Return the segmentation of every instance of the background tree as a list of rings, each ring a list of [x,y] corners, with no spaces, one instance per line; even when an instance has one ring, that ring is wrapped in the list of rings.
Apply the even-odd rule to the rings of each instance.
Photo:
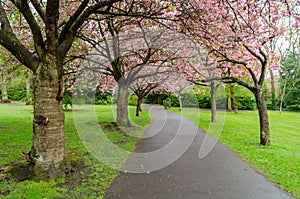
[[[222,78],[228,82],[234,82],[248,88],[254,95],[256,99],[259,114],[260,128],[260,145],[270,145],[270,135],[268,114],[263,91],[263,86],[267,71],[269,67],[275,68],[279,68],[279,57],[268,48],[266,48],[267,43],[273,39],[283,34],[286,29],[279,25],[278,21],[289,14],[289,7],[286,3],[271,1],[254,1],[250,3],[247,1],[217,1],[199,2],[189,2],[191,5],[184,15],[178,16],[183,19],[183,23],[185,27],[185,32],[190,35],[209,50],[214,52],[216,61],[222,63],[223,67],[231,68],[231,76]],[[179,9],[183,10],[182,5]]]
[[[16,69],[20,67],[20,65],[12,55],[5,50],[1,48],[0,49],[0,80],[2,100],[7,100],[9,99],[8,92],[8,84],[11,79],[17,75],[20,72]]]
[[[165,68],[159,69],[162,71],[158,71],[157,72],[156,67],[146,66],[138,73],[145,76],[142,78],[137,79],[129,85],[129,87],[137,97],[136,116],[139,116],[139,112],[142,110],[141,107],[144,98],[150,94],[155,89],[162,86],[169,78],[170,74],[170,70],[169,68]]]
[[[283,107],[292,110],[299,110],[299,100],[297,100],[297,93],[299,93],[299,85],[298,87],[299,79],[299,70],[300,64],[299,66],[300,46],[300,32],[299,28],[295,28],[290,26],[288,33],[289,42],[287,47],[282,47],[287,44],[282,44],[279,50],[283,58],[281,64],[282,62],[282,67],[279,72],[280,76],[279,84],[280,83],[279,100],[279,104],[280,114],[282,111]]]
[[[97,71],[101,74],[112,76],[118,85],[117,104],[117,124],[121,126],[129,126],[130,122],[128,116],[128,100],[129,88],[132,83],[139,79],[143,79],[154,74],[146,74],[142,72],[145,67],[152,67],[151,71],[157,73],[164,73],[164,71],[160,71],[160,68],[164,68],[169,66],[175,58],[173,53],[163,49],[167,47],[173,38],[170,38],[167,31],[159,28],[153,21],[156,13],[161,14],[160,12],[164,7],[150,5],[150,7],[143,7],[139,10],[145,10],[145,13],[152,13],[151,19],[146,18],[142,15],[139,14],[135,17],[122,16],[117,18],[107,17],[102,21],[98,18],[93,18],[88,26],[93,26],[95,32],[93,33],[82,31],[79,35],[80,38],[90,44],[95,49],[89,59],[92,64],[88,70]],[[119,10],[125,9],[124,13],[127,13],[126,8],[121,7]],[[147,28],[152,22],[152,28]]]
[[[280,113],[282,112],[282,108],[284,107],[290,110],[300,110],[300,98],[299,94],[300,88],[300,54],[295,52],[293,52],[286,54],[282,61],[283,68],[280,70],[280,91],[281,89],[280,96]]]
[[[236,113],[238,113],[238,104],[235,96],[234,87],[231,83],[229,86],[229,95],[230,93],[228,101],[230,101],[233,103],[231,104],[230,102],[230,106],[232,106],[234,111],[234,113],[238,114]]]

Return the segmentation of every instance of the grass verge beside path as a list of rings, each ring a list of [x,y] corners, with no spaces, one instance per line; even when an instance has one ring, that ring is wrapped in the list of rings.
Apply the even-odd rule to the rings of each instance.
[[[0,198],[71,198],[103,198],[106,189],[112,182],[118,172],[111,168],[102,164],[92,155],[87,150],[79,138],[74,122],[72,112],[66,112],[65,129],[66,141],[69,157],[76,173],[70,178],[59,179],[46,182],[36,182],[29,180],[30,176],[21,168],[26,165],[26,161],[20,154],[21,151],[27,152],[31,149],[32,133],[32,126],[33,110],[32,106],[27,106],[18,104],[0,104],[0,194]],[[97,118],[102,128],[110,141],[119,147],[132,152],[139,138],[126,135],[123,131],[125,129],[120,129],[113,123],[114,119],[111,106],[96,106]],[[131,128],[136,135],[141,135],[146,127],[150,122],[150,114],[146,111],[141,112],[140,118],[135,118],[135,107],[130,107],[130,114],[134,124],[142,128]],[[80,115],[88,119],[91,114],[83,106]],[[94,124],[85,123],[89,126]]]
[[[258,113],[255,111],[240,111],[240,113],[236,114],[229,112],[225,114],[225,122],[220,136],[218,139],[238,154],[258,171],[263,174],[272,181],[278,184],[282,188],[291,193],[298,198],[300,198],[300,117],[300,113],[289,112],[285,112],[281,114],[273,111],[269,111],[271,139],[271,146],[267,147],[263,146],[259,146],[259,126]],[[198,125],[204,130],[207,131],[209,127],[210,111],[200,109],[187,108],[182,111],[183,115]],[[179,108],[172,108],[171,111],[180,114]],[[200,122],[198,116],[200,112]]]

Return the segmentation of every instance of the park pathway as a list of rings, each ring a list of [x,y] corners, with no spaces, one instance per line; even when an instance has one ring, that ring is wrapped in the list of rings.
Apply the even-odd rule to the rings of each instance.
[[[105,198],[108,199],[173,199],[181,198],[186,199],[292,199],[293,197],[276,187],[276,185],[270,182],[263,176],[255,172],[248,164],[243,161],[229,149],[218,142],[213,149],[205,158],[201,159],[198,156],[201,145],[206,134],[202,130],[197,128],[192,122],[180,116],[155,106],[147,106],[153,117],[153,119],[145,134],[153,135],[153,131],[160,131],[156,135],[146,139],[142,139],[138,145],[135,151],[142,153],[154,151],[167,145],[173,139],[179,129],[189,137],[189,132],[194,131],[196,127],[198,132],[191,145],[179,159],[168,166],[159,170],[146,173],[139,173],[121,172],[107,191]],[[130,156],[123,167],[133,164]],[[181,136],[182,142],[185,143],[185,137]],[[177,146],[184,146],[178,141]],[[162,159],[169,157],[160,157]]]

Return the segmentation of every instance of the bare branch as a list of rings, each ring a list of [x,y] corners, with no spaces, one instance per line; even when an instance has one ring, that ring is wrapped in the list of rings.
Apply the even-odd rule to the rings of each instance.
[[[41,2],[39,2],[36,0],[30,0],[35,9],[43,21],[45,22],[45,13],[42,9],[42,7],[40,3]]]
[[[16,57],[20,62],[33,71],[35,71],[38,66],[39,62],[38,58],[28,51],[28,49],[18,41],[18,40],[14,35],[8,34],[2,30],[0,30],[0,44],[2,45]]]
[[[21,0],[17,1],[13,0],[12,2],[13,2],[20,12],[21,12],[29,26],[33,35],[34,45],[38,55],[41,58],[39,59],[43,59],[45,52],[45,47],[41,30],[31,10],[27,1],[25,0]]]

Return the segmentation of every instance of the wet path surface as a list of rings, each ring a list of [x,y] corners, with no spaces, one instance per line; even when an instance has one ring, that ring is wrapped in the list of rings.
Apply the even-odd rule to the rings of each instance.
[[[141,140],[135,151],[137,153],[150,153],[162,149],[160,156],[150,156],[150,160],[130,156],[124,166],[124,171],[128,171],[136,169],[136,173],[125,172],[121,172],[107,192],[105,199],[125,199],[129,198],[138,199],[152,199],[156,198],[165,199],[175,199],[179,198],[190,199],[291,199],[294,198],[278,188],[272,183],[266,180],[262,175],[258,174],[228,148],[218,142],[209,154],[201,160],[198,156],[203,140],[206,134],[195,126],[192,122],[180,116],[164,110],[155,106],[149,107],[153,118],[152,122],[143,137],[148,137]],[[162,167],[161,169],[155,170],[155,164],[157,168]],[[171,150],[164,149],[169,147]],[[166,166],[163,164],[170,164]]]

